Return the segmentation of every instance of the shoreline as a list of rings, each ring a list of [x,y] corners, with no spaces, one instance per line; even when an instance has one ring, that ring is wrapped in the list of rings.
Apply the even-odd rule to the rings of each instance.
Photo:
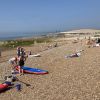
[[[42,33],[37,33],[31,34],[33,33],[26,33],[28,34],[24,33],[22,35],[22,32],[21,35],[16,36],[18,35],[12,35],[11,36],[12,32],[9,37],[9,34],[7,38],[7,35],[5,38],[4,36],[0,37],[0,41],[11,40],[23,39],[26,38],[24,39],[31,38],[35,38],[42,37],[46,37],[50,36],[50,35],[53,36],[56,34],[53,32],[52,35],[51,34],[50,32],[40,32]],[[20,34],[20,33],[16,33],[16,34]]]

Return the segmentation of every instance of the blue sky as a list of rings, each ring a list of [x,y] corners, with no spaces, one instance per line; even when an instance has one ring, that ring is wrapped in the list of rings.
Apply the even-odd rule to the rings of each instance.
[[[7,32],[45,32],[64,31],[75,29],[85,28],[89,28],[100,29],[100,0],[0,0],[0,33]]]

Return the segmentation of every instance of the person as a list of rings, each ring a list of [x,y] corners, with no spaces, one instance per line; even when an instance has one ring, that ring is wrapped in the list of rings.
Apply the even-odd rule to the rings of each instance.
[[[22,48],[18,47],[17,50],[17,56],[19,57],[20,56],[20,52],[21,50],[20,49]]]
[[[22,75],[24,74],[23,69],[23,67],[25,63],[26,58],[22,56],[20,56],[19,59],[18,63],[19,69],[19,74]]]
[[[5,81],[4,83],[3,81],[3,85],[5,85],[9,86],[14,85],[13,83],[15,79],[16,78],[11,75],[8,75],[4,77]]]
[[[16,57],[12,57],[14,58],[9,59],[9,63],[11,64],[12,69],[12,73],[16,72],[15,71],[15,68],[17,65],[18,58]]]
[[[23,57],[27,54],[26,53],[24,49],[25,48],[21,48],[20,51],[20,56],[24,56]]]
[[[79,52],[78,52],[76,53],[76,57],[78,57],[82,54]]]
[[[28,55],[32,55],[31,51],[30,50]]]
[[[1,49],[0,51],[0,58],[1,56]]]
[[[82,54],[80,52],[76,52],[76,53],[66,56],[65,57],[67,58],[78,57]]]
[[[54,47],[57,47],[58,45],[59,44],[55,43]]]

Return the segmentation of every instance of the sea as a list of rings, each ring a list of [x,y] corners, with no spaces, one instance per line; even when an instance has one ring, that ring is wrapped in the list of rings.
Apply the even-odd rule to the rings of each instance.
[[[48,32],[44,32],[34,33],[22,33],[18,32],[20,33],[0,33],[0,41],[8,40],[12,40],[21,38],[25,38],[34,37],[45,36],[49,34]]]

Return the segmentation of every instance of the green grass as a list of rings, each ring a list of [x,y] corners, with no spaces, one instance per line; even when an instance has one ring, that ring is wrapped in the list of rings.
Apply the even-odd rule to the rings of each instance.
[[[8,40],[3,43],[5,44],[2,44],[2,47],[5,48],[14,48],[18,46],[29,46],[34,44],[35,42],[38,43],[50,42],[51,40],[52,39],[47,37],[45,38],[36,38],[28,40],[22,40],[24,39],[20,40]]]
[[[51,42],[51,39],[49,38],[38,38],[33,40],[36,41],[38,43]]]

